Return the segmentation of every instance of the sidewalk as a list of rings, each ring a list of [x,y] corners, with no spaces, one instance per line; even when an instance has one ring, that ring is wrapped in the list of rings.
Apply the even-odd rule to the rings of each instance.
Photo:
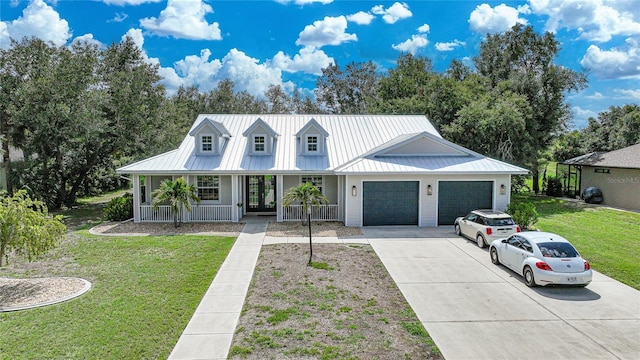
[[[168,359],[226,359],[231,345],[234,333],[252,277],[264,238],[268,223],[267,219],[256,218],[246,224],[203,298]]]

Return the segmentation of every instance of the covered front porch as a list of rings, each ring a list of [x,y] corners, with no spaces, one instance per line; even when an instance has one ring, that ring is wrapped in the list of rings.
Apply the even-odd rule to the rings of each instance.
[[[284,207],[280,201],[287,189],[298,185],[303,182],[310,181],[320,188],[324,195],[329,199],[329,203],[324,205],[313,205],[310,218],[315,221],[344,221],[344,209],[339,204],[344,203],[344,178],[333,175],[230,175],[190,174],[186,175],[168,174],[137,174],[132,176],[134,201],[134,222],[174,222],[174,213],[169,204],[162,204],[154,208],[152,204],[152,194],[164,180],[175,180],[181,177],[196,187],[198,196],[201,200],[200,204],[191,203],[191,210],[181,209],[177,217],[183,222],[238,222],[248,215],[275,215],[278,222],[287,221],[298,221],[307,215],[303,213],[302,205],[294,204]]]

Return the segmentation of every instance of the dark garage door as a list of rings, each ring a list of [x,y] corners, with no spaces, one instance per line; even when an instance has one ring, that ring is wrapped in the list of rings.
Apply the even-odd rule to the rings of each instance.
[[[438,202],[438,225],[452,225],[457,217],[465,215],[472,210],[479,209],[492,209],[492,196],[493,182],[489,181],[439,181]]]
[[[418,182],[400,181],[391,181],[387,182],[363,182],[363,226],[389,225],[418,225]]]

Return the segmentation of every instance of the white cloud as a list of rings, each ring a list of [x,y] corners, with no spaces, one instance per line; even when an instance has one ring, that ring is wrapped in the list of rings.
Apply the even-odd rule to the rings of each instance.
[[[637,1],[611,0],[593,0],[589,1],[579,0],[530,0],[531,10],[536,14],[541,14],[549,16],[545,26],[545,30],[554,32],[561,28],[566,28],[576,30],[580,33],[580,38],[592,41],[606,42],[616,35],[626,36],[640,34],[640,23],[634,20],[634,8],[636,17],[640,15],[639,7]]]
[[[90,33],[77,37],[73,39],[72,44],[76,44],[82,42],[84,42],[96,45],[100,48],[104,48],[105,47],[103,43],[102,43],[96,39],[94,39],[93,34]]]
[[[22,16],[11,22],[0,22],[0,46],[6,47],[10,44],[9,37],[19,41],[26,37],[36,37],[45,41],[50,41],[59,46],[64,45],[71,36],[71,32],[67,21],[60,18],[59,14],[50,6],[42,0],[33,0],[23,11]]]
[[[506,31],[518,23],[527,25],[527,20],[518,16],[521,14],[525,14],[529,12],[528,6],[525,6],[516,8],[508,6],[504,4],[499,5],[493,8],[489,5],[485,3],[478,6],[472,12],[468,21],[470,25],[471,30],[482,34],[491,33],[497,33]]]
[[[640,42],[632,38],[628,38],[624,47],[616,48],[609,50],[604,50],[596,45],[590,45],[580,62],[582,66],[588,69],[596,76],[603,79],[613,79],[640,78]]]
[[[205,18],[205,15],[213,12],[212,7],[201,0],[168,0],[167,7],[161,11],[159,18],[152,17],[148,18],[144,18],[140,20],[140,25],[151,33],[163,36],[172,36],[175,38],[180,38],[196,40],[218,40],[222,39],[219,24],[216,22],[209,24]]]
[[[602,93],[595,91],[593,95],[589,95],[585,96],[585,98],[590,99],[603,99],[604,97]]]
[[[297,72],[301,71],[307,73],[315,75],[321,75],[322,73],[321,69],[325,68],[331,64],[335,63],[334,59],[328,56],[321,50],[316,49],[313,47],[305,47],[300,50],[299,54],[297,54],[292,58],[280,51],[273,57],[271,65],[286,72]]]
[[[303,6],[309,4],[315,3],[328,4],[333,2],[333,0],[274,0],[278,3],[283,4],[287,4],[292,2],[296,4],[297,5]]]
[[[347,20],[351,22],[353,22],[359,25],[368,25],[372,22],[375,17],[371,14],[367,12],[361,11],[360,12],[353,14],[347,16]]]
[[[101,0],[105,3],[111,5],[123,6],[128,5],[138,5],[146,3],[156,3],[161,1],[163,0]]]
[[[571,109],[574,116],[573,121],[575,127],[579,129],[588,126],[588,118],[597,118],[597,112],[591,110],[583,109],[579,106],[575,106]]]
[[[409,53],[414,54],[421,48],[427,46],[428,41],[425,35],[412,35],[412,38],[405,41],[399,44],[392,45],[392,48],[396,50]]]
[[[108,22],[114,23],[118,23],[122,22],[128,18],[128,14],[124,13],[116,13],[113,19],[109,20]]]
[[[421,33],[428,33],[430,30],[430,26],[427,24],[423,24],[422,26],[418,27],[418,31]]]
[[[614,89],[614,92],[622,95],[622,97],[635,100],[640,102],[640,89]]]
[[[411,17],[414,14],[409,10],[409,6],[405,3],[395,2],[393,5],[385,10],[383,5],[374,6],[371,10],[374,14],[378,15],[382,15],[384,21],[389,24],[393,24],[399,20]]]
[[[354,34],[349,34],[345,32],[347,27],[347,20],[345,16],[340,16],[338,17],[326,17],[322,20],[315,21],[312,25],[307,25],[302,32],[300,32],[299,37],[296,41],[296,45],[311,46],[318,48],[327,45],[339,45],[345,42],[352,41],[357,41],[357,36]]]
[[[457,47],[466,45],[466,43],[456,39],[452,42],[437,42],[435,46],[438,51],[451,51],[455,48]]]

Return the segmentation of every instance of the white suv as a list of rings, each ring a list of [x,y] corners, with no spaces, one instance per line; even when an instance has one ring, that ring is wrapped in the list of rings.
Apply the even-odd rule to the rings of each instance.
[[[455,220],[454,226],[456,234],[476,241],[478,247],[483,248],[494,240],[507,237],[517,232],[521,231],[520,227],[515,223],[509,214],[499,211],[487,209],[481,209],[479,210],[474,210],[464,217],[460,217]]]

